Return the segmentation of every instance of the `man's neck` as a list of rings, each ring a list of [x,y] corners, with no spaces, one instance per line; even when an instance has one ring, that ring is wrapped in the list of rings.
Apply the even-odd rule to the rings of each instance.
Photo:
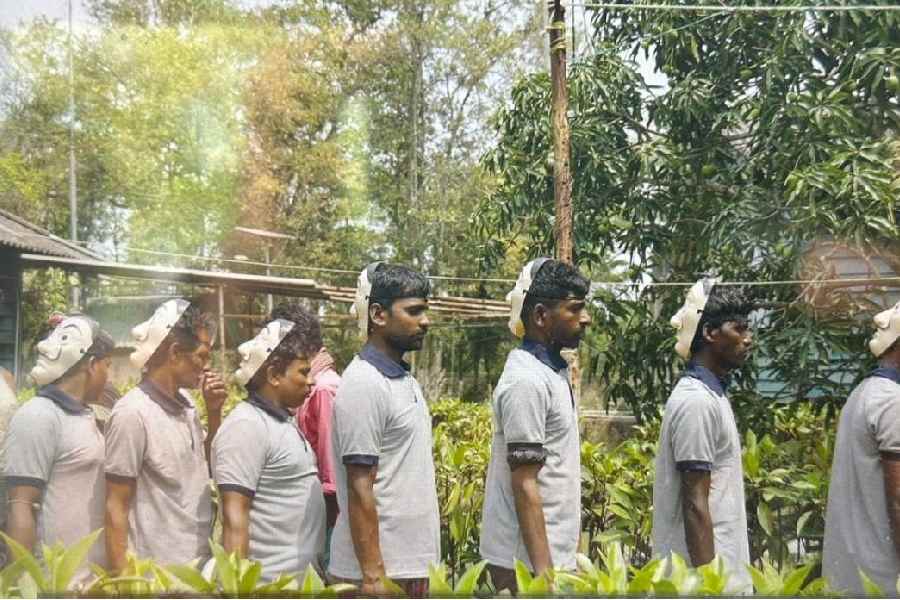
[[[553,342],[549,334],[541,331],[531,329],[527,329],[524,337],[524,341],[527,341],[540,344],[547,348],[551,354],[561,354],[562,346]]]
[[[267,383],[258,389],[257,389],[255,393],[271,404],[283,410],[289,410],[283,404],[274,391]]]
[[[65,378],[54,385],[61,391],[82,405],[87,405],[86,398],[85,399],[86,384],[84,376],[80,374],[80,376]]]
[[[900,345],[898,347],[882,356],[878,361],[879,367],[890,368],[900,370]]]
[[[710,352],[703,350],[694,357],[694,362],[706,368],[718,377],[722,379],[728,376],[730,370],[714,357]]]
[[[368,341],[371,345],[397,363],[401,363],[403,359],[404,351],[396,348],[388,342],[385,338],[374,334],[369,336]]]
[[[167,368],[163,367],[148,372],[145,379],[152,383],[164,393],[173,398],[177,395],[179,389],[174,376]]]

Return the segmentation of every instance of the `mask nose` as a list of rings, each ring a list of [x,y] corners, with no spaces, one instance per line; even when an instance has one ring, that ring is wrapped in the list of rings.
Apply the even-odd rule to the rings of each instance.
[[[670,325],[677,330],[681,330],[683,323],[683,309],[680,309],[670,320]]]
[[[52,361],[59,358],[61,351],[61,345],[46,339],[38,343],[37,348],[38,353],[43,356]]]

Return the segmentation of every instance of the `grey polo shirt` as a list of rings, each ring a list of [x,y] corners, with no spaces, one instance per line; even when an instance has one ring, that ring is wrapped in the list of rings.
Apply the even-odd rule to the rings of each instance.
[[[900,575],[900,561],[894,549],[887,507],[880,453],[900,454],[900,370],[879,367],[853,390],[842,411],[838,426],[826,511],[823,556],[823,573],[834,590],[861,596],[864,592],[858,572],[860,568],[890,596],[896,595],[897,580]]]
[[[93,531],[104,527],[105,487],[103,471],[105,441],[96,424],[92,411],[51,384],[43,388],[13,415],[4,444],[5,461],[4,474],[8,487],[28,485],[42,490],[40,510],[37,514],[38,552],[42,544],[52,545],[57,542],[70,546]],[[87,562],[106,566],[104,541],[100,539],[89,551]],[[88,563],[80,568],[80,575],[90,576]]]
[[[210,480],[204,449],[204,432],[192,401],[181,392],[176,399],[168,396],[146,379],[121,398],[112,410],[106,431],[106,476],[110,479],[122,478],[137,481],[129,515],[129,548],[142,558],[151,558],[165,564],[181,564],[211,555],[208,542],[212,532],[212,513]]]
[[[419,385],[405,364],[398,364],[370,345],[366,345],[345,370],[334,403],[332,439],[333,456],[336,460],[336,483],[338,504],[341,508],[331,540],[329,573],[340,578],[358,580],[362,577],[354,549],[348,519],[348,490],[346,465],[351,464],[377,466],[374,488],[379,524],[379,540],[387,576],[396,579],[428,577],[428,565],[440,561],[439,513],[432,453],[432,430],[430,413]]]
[[[256,394],[251,394],[248,400],[237,405],[224,421],[213,440],[212,457],[214,480],[221,491],[234,491],[252,498],[249,531],[250,558],[261,562],[263,579],[272,580],[282,573],[293,574],[304,571],[309,564],[317,566],[325,538],[326,518],[323,492],[319,479],[314,451],[294,423],[291,414]]]
[[[728,593],[748,593],[752,591],[752,582],[746,568],[750,561],[740,438],[731,405],[725,393],[725,384],[707,369],[691,362],[675,386],[666,403],[655,464],[655,477],[653,493],[653,555],[664,558],[674,551],[690,562],[685,533],[681,492],[681,472],[688,470],[705,470],[711,473],[709,504],[713,525],[715,553],[724,560],[730,574]]]
[[[512,569],[517,559],[533,569],[520,529],[511,482],[511,467],[529,463],[542,463],[537,478],[541,497],[547,537],[554,566],[573,571],[580,533],[581,489],[580,442],[577,415],[566,362],[557,354],[552,354],[543,345],[526,340],[521,347],[510,351],[493,397],[493,430],[490,460],[487,473],[480,540],[481,557],[494,565]]]

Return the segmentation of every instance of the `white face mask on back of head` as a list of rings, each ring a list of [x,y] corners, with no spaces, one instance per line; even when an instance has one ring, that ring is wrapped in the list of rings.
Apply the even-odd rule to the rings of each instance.
[[[879,313],[874,316],[873,320],[877,328],[875,334],[870,340],[868,344],[870,350],[875,357],[880,357],[887,349],[891,347],[900,336],[900,301],[895,306]]]
[[[356,316],[360,335],[365,338],[368,334],[369,312],[369,305],[375,271],[380,262],[372,262],[363,269],[358,277],[354,301],[350,309],[350,314]]]
[[[130,361],[135,368],[142,369],[153,354],[189,306],[189,302],[183,299],[173,299],[165,302],[157,308],[153,315],[146,321],[134,327],[131,331],[132,344],[135,348],[130,357]]]
[[[89,350],[93,342],[93,337],[91,323],[83,318],[75,316],[66,318],[57,325],[47,338],[41,341],[37,346],[38,356],[37,363],[30,373],[30,376],[38,386],[46,385],[55,381],[67,373]]]
[[[513,289],[507,294],[506,299],[510,304],[510,315],[508,323],[508,328],[515,337],[519,338],[523,338],[525,333],[525,325],[521,318],[521,314],[525,298],[533,282],[534,278],[543,264],[550,259],[544,257],[540,257],[528,262],[523,268],[519,276]]]
[[[676,329],[676,339],[675,350],[678,355],[687,360],[691,357],[691,346],[701,319],[702,314],[714,286],[718,281],[717,279],[704,278],[693,285],[689,290],[684,303],[677,313],[670,320],[670,325]]]
[[[261,331],[252,339],[240,345],[238,351],[241,358],[241,365],[235,372],[236,379],[242,385],[246,385],[253,377],[295,325],[292,321],[278,319],[265,325]]]

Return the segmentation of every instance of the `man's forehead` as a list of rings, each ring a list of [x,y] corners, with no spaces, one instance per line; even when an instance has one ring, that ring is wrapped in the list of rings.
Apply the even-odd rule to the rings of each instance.
[[[403,298],[399,298],[394,301],[394,304],[406,308],[410,307],[423,306],[428,307],[428,299],[423,297],[405,297]]]

